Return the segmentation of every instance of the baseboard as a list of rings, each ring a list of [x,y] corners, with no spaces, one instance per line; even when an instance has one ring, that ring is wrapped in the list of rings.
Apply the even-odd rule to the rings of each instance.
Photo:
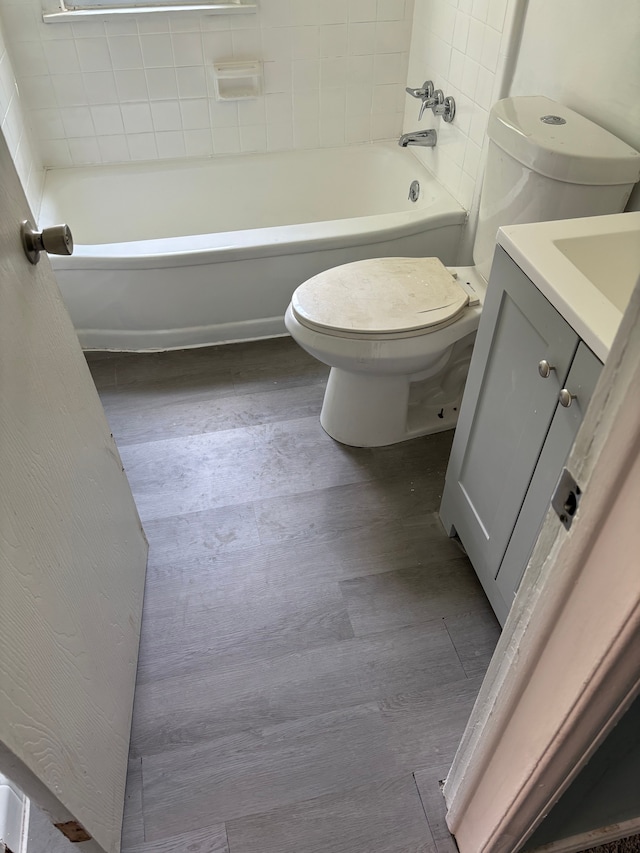
[[[640,816],[630,820],[610,825],[555,842],[551,842],[526,852],[528,853],[580,853],[592,847],[626,838],[640,832]]]

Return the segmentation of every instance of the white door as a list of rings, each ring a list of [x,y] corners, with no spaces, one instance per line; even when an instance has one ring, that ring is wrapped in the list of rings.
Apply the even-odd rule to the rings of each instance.
[[[147,545],[122,465],[94,386],[46,256],[34,267],[27,261],[20,244],[19,224],[31,216],[3,137],[0,132],[0,770],[15,781],[83,851],[119,851],[130,728],[140,628]]]

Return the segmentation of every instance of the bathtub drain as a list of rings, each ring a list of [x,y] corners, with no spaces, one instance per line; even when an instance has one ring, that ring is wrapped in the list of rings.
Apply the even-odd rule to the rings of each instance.
[[[420,185],[418,180],[414,180],[411,184],[409,190],[408,199],[414,203],[418,200],[420,193]]]

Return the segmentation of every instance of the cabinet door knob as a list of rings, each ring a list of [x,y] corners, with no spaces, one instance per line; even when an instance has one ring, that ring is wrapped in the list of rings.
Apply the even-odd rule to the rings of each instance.
[[[570,391],[565,388],[559,392],[559,399],[560,405],[566,408],[570,407],[574,399],[576,399],[576,395],[571,394]]]
[[[548,378],[551,372],[556,370],[555,366],[550,365],[547,360],[544,359],[539,362],[538,366],[538,370],[539,374],[542,378]]]

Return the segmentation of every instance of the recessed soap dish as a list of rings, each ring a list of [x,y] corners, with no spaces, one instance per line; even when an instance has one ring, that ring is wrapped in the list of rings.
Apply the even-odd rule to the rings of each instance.
[[[213,64],[213,73],[215,88],[215,96],[217,101],[241,100],[259,97],[262,91],[262,61],[239,61],[237,62],[222,62]]]

